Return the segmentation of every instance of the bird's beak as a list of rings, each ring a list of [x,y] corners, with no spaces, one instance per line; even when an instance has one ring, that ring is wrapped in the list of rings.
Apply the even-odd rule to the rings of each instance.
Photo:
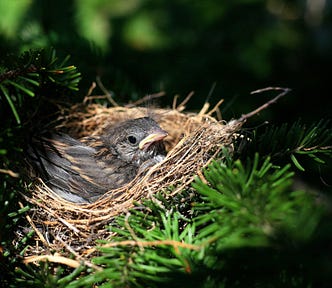
[[[163,131],[157,133],[153,133],[149,135],[145,138],[139,143],[139,149],[142,149],[140,150],[147,148],[153,143],[159,141],[160,141],[165,138],[168,134],[167,132]]]

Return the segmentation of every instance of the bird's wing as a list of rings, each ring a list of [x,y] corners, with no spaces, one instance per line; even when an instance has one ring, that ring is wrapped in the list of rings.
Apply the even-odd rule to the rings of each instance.
[[[33,161],[44,178],[48,179],[47,182],[57,194],[70,201],[75,202],[84,202],[97,198],[109,190],[116,188],[126,183],[121,175],[125,170],[126,163],[116,160],[115,155],[108,155],[106,162],[105,157],[101,158],[96,156],[99,152],[94,148],[89,146],[64,134],[55,134],[48,138],[43,138],[35,139],[29,150],[29,154]],[[100,141],[97,137],[95,141]]]

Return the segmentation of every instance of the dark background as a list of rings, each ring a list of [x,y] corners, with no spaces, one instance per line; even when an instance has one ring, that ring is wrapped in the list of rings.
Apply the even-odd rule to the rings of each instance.
[[[83,77],[77,97],[67,101],[81,101],[95,77],[100,76],[105,87],[114,93],[116,102],[125,103],[162,90],[167,93],[167,97],[157,100],[160,106],[171,105],[175,93],[183,98],[191,91],[195,91],[195,95],[187,106],[189,110],[199,110],[207,99],[212,105],[225,98],[221,109],[226,120],[250,111],[271,98],[272,94],[250,95],[250,91],[269,86],[291,87],[292,92],[268,110],[261,113],[255,120],[260,123],[266,120],[274,123],[290,121],[300,118],[307,122],[331,117],[330,74],[332,59],[332,43],[331,0],[302,0],[296,1],[270,0],[266,1],[258,0],[227,1],[215,0],[196,1],[182,0],[118,0],[54,1],[34,0],[10,1],[0,0],[0,9],[3,13],[0,22],[0,55],[15,54],[28,49],[51,46],[55,47],[59,56],[71,54],[70,64],[77,66]],[[101,90],[95,89],[94,94],[100,94]]]

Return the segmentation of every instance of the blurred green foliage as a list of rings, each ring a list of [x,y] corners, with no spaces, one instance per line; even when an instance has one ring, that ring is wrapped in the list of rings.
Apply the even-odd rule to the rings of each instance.
[[[276,121],[293,120],[301,117],[310,120],[316,120],[325,117],[330,117],[329,77],[327,72],[332,62],[331,2],[320,0],[314,1],[258,0],[221,1],[217,0],[196,1],[182,0],[100,0],[74,1],[24,0],[18,1],[0,0],[0,11],[5,11],[0,19],[0,54],[21,52],[30,48],[55,47],[60,55],[73,54],[73,62],[85,76],[81,84],[82,97],[96,76],[101,76],[105,86],[115,92],[118,102],[125,102],[164,89],[168,96],[161,105],[169,105],[175,93],[184,96],[194,89],[196,93],[189,105],[190,109],[199,109],[206,99],[213,82],[217,84],[209,100],[212,104],[225,97],[226,103],[222,109],[226,119],[237,116],[252,109],[266,100],[265,96],[248,97],[250,91],[267,86],[285,86],[293,89],[292,94],[277,107],[264,112],[264,119]]]

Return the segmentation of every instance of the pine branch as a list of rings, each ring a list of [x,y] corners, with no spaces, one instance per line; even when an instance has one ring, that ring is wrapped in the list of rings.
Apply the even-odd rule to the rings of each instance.
[[[311,197],[303,191],[290,191],[293,174],[289,166],[275,167],[269,158],[261,161],[257,154],[253,160],[245,165],[238,160],[234,162],[230,157],[226,162],[214,161],[204,172],[204,179],[197,178],[193,186],[197,192],[194,196],[187,198],[193,192],[185,192],[182,199],[186,199],[182,207],[177,206],[179,199],[168,198],[167,194],[158,194],[155,200],[146,200],[127,214],[117,218],[117,224],[112,224],[109,228],[116,234],[111,239],[100,241],[99,251],[101,255],[93,259],[93,263],[103,268],[70,283],[69,287],[78,287],[95,284],[119,287],[127,286],[134,287],[171,287],[175,285],[182,287],[203,287],[223,282],[228,283],[230,288],[235,283],[245,283],[249,280],[255,283],[263,283],[264,277],[251,279],[253,270],[246,271],[240,262],[235,268],[242,271],[242,276],[233,280],[234,270],[228,271],[231,267],[235,269],[232,252],[244,250],[243,255],[250,255],[250,249],[255,248],[257,260],[261,257],[260,261],[271,261],[270,256],[279,262],[272,265],[266,264],[266,268],[276,273],[278,277],[290,269],[300,270],[299,265],[281,257],[283,251],[289,249],[289,243],[303,245],[311,240],[322,216],[322,210],[314,205]],[[305,282],[304,275],[286,274],[283,282],[287,284],[290,278],[297,280],[295,287],[299,287]],[[227,255],[232,255],[231,260],[227,260]],[[272,278],[279,284],[280,279]],[[276,265],[281,265],[276,270]]]
[[[315,122],[308,126],[299,120],[292,124],[285,123],[280,126],[267,127],[261,133],[259,128],[253,133],[253,137],[245,144],[241,143],[243,139],[240,140],[239,145],[245,148],[239,151],[240,155],[246,155],[246,157],[252,157],[254,153],[258,152],[262,155],[270,156],[274,162],[285,161],[288,157],[298,169],[303,171],[304,167],[300,163],[297,156],[306,156],[318,163],[325,164],[326,162],[325,158],[331,158],[332,154],[332,133],[331,122],[328,120],[322,120]]]
[[[3,72],[0,75],[0,99],[4,98],[7,101],[14,116],[17,124],[21,124],[21,117],[18,112],[20,108],[24,106],[26,101],[27,101],[26,96],[33,97],[40,91],[42,87],[46,87],[50,84],[60,87],[64,87],[69,90],[78,90],[77,86],[80,79],[80,74],[74,65],[64,66],[70,57],[66,57],[63,61],[59,62],[54,49],[45,49],[26,52],[17,58],[11,58],[5,59],[0,70]]]
[[[290,171],[290,164],[283,167],[277,167],[272,164],[270,158],[266,158],[261,164],[257,153],[252,161],[249,160],[245,166],[238,160],[228,166],[224,163],[214,162],[204,173],[205,181],[198,179],[193,185],[196,190],[203,196],[204,202],[195,206],[195,209],[201,211],[200,215],[196,217],[196,227],[205,226],[200,232],[200,236],[218,239],[221,237],[230,237],[230,242],[224,238],[223,243],[225,249],[230,245],[266,245],[274,237],[281,226],[288,227],[289,223],[295,221],[303,205],[313,206],[313,202],[308,194],[304,192],[289,190],[294,173]],[[206,226],[213,219],[213,224]],[[220,230],[220,226],[225,228]],[[250,238],[254,238],[252,243]]]
[[[164,210],[157,202],[151,201],[144,201],[144,208],[141,206],[133,210],[128,214],[117,219],[117,226],[112,225],[110,229],[118,234],[108,241],[100,241],[100,245],[98,248],[102,255],[93,259],[94,263],[105,268],[101,271],[97,271],[93,274],[89,275],[71,283],[70,287],[77,287],[83,284],[87,285],[91,285],[97,281],[104,284],[119,287],[129,286],[132,287],[158,287],[160,283],[168,279],[172,271],[182,271],[185,273],[190,270],[190,265],[188,261],[190,253],[199,248],[192,244],[194,229],[189,222],[184,229],[180,229],[179,224],[179,220],[184,218],[177,212],[172,212]],[[154,213],[147,213],[151,208]]]
[[[28,119],[31,115],[31,109],[46,88],[51,86],[56,89],[61,88],[67,91],[76,90],[80,76],[75,66],[66,66],[67,57],[64,61],[59,62],[53,49],[46,50],[30,51],[25,53],[21,56],[2,59],[0,70],[0,114],[3,128],[0,133],[0,154],[1,158],[0,177],[0,228],[2,232],[0,240],[0,247],[5,251],[1,255],[0,267],[5,272],[0,274],[0,287],[4,283],[4,287],[45,287],[46,283],[51,283],[49,286],[62,287],[53,283],[60,283],[58,278],[49,275],[50,270],[22,265],[19,255],[23,255],[28,247],[35,231],[20,227],[23,215],[29,207],[19,207],[18,194],[24,190],[23,178],[19,178],[23,162],[22,150],[24,137],[22,126],[23,119]],[[18,233],[21,239],[14,244],[14,233]]]

